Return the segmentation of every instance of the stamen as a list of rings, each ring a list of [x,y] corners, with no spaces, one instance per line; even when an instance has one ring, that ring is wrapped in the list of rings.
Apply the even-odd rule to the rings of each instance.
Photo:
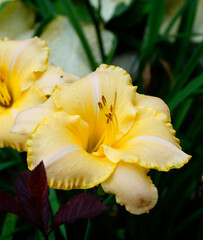
[[[103,108],[103,106],[101,102],[98,102],[99,109],[102,110]]]
[[[113,117],[111,113],[108,114],[108,115],[111,121],[112,121],[112,117]]]
[[[102,96],[102,101],[104,106],[106,106],[106,100],[104,96]]]
[[[90,153],[92,153],[96,154],[96,153],[98,149],[101,144],[108,145],[110,146],[114,141],[114,136],[117,134],[118,130],[118,123],[117,118],[115,113],[117,96],[117,92],[115,90],[115,96],[113,102],[113,104],[109,106],[108,105],[106,98],[102,94],[101,100],[98,104],[99,109],[100,109],[106,118],[106,124],[105,130],[97,143],[90,151]]]
[[[9,107],[11,104],[11,97],[10,95],[7,87],[5,81],[4,82],[1,78],[0,83],[0,105],[4,107]]]

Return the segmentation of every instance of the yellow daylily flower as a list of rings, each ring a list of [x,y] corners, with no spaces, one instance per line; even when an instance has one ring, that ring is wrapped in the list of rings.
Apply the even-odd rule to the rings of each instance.
[[[38,38],[34,38],[26,40],[19,40],[13,41],[5,38],[4,40],[0,40],[0,99],[0,147],[11,147],[15,148],[19,151],[25,150],[25,144],[27,137],[9,132],[12,127],[16,116],[20,111],[45,102],[47,99],[46,95],[50,95],[56,84],[67,82],[71,82],[76,79],[73,75],[64,73],[63,69],[48,63],[48,58],[49,50],[44,41]]]
[[[165,103],[159,98],[142,95],[136,92],[136,88],[132,85],[130,76],[123,69],[113,66],[101,65],[96,71],[71,84],[57,85],[53,92],[49,104],[25,110],[14,126],[20,133],[33,132],[27,142],[28,166],[31,171],[42,159],[45,165],[49,186],[58,189],[86,189],[101,184],[105,192],[116,195],[116,201],[120,204],[125,206],[127,210],[133,214],[141,214],[149,211],[156,204],[158,196],[157,190],[147,174],[150,168],[166,172],[172,168],[180,168],[192,157],[180,150],[179,141],[175,136],[175,131],[170,122],[170,112]],[[33,130],[37,123],[37,119],[26,118],[26,114],[41,114],[46,108],[48,116]],[[23,114],[25,118],[26,126],[23,130]]]

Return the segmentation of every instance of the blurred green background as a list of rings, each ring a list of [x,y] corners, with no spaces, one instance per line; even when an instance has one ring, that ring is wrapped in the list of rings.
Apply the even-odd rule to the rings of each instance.
[[[114,64],[122,67],[131,74],[133,83],[138,86],[138,92],[160,97],[167,103],[171,111],[172,121],[181,145],[184,151],[193,156],[189,163],[180,169],[167,172],[150,171],[150,175],[159,192],[159,199],[157,205],[149,213],[138,216],[132,215],[112,200],[108,210],[92,221],[92,229],[90,239],[147,240],[159,240],[188,239],[203,240],[203,133],[203,45],[203,0],[84,0],[40,0],[6,1],[0,0],[0,38],[7,37],[11,39],[25,39],[36,35],[46,40],[50,51],[49,61],[61,66],[68,72],[73,73],[81,77],[96,69],[101,63]],[[0,190],[13,193],[13,183],[20,173],[27,169],[25,152],[20,154],[12,149],[0,149]],[[43,239],[40,233],[24,220],[10,214],[0,213],[0,240],[7,239]],[[72,224],[62,227],[50,235],[50,239],[84,239],[87,223],[85,219]],[[59,205],[67,201],[72,196],[82,191],[67,191],[51,190],[50,200],[52,212],[55,213]],[[102,200],[106,197],[100,188],[91,190]]]

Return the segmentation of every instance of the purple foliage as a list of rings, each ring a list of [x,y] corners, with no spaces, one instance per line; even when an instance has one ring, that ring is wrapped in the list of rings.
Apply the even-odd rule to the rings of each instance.
[[[107,207],[102,204],[95,196],[89,193],[82,193],[71,198],[66,204],[62,205],[56,213],[52,224],[51,227],[53,229],[64,223],[70,223],[74,222],[79,219],[91,218],[96,216],[103,212],[103,211],[107,209]]]
[[[49,213],[50,209],[49,198],[49,188],[47,182],[47,178],[45,168],[42,161],[32,172],[28,171],[22,172],[19,178],[15,182],[14,189],[15,187],[16,197],[6,192],[0,191],[0,211],[9,212],[24,218],[39,229],[43,234],[46,239],[51,231],[62,224],[74,222],[79,219],[90,218],[94,217],[98,215],[107,208],[93,195],[89,193],[83,193],[73,197],[66,203],[59,208],[54,217],[53,223],[50,226],[50,231],[48,232]]]
[[[31,172],[25,170],[15,182],[15,186],[16,198],[10,194],[4,192],[0,192],[0,210],[6,212],[10,212],[26,219],[35,226],[45,235],[47,234],[48,225],[49,217],[49,189],[47,183],[47,179],[45,170],[43,162],[42,162]],[[7,197],[7,202],[6,200]]]

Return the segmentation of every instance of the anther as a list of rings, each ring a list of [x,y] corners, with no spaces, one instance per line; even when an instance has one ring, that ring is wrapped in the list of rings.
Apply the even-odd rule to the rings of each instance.
[[[102,110],[103,108],[103,106],[101,102],[98,102],[99,109]]]
[[[110,120],[112,121],[112,114],[110,112],[108,115]]]
[[[102,100],[104,107],[106,104],[106,100],[104,96],[102,96]]]
[[[114,106],[110,105],[110,111],[113,112],[113,107]]]

